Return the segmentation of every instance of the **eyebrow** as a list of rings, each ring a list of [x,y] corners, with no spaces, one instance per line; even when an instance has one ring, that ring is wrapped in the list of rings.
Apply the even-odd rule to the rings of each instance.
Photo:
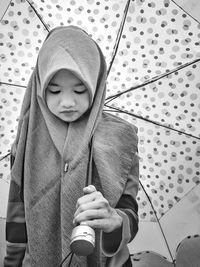
[[[54,86],[59,86],[57,83],[51,82],[50,81],[49,85]],[[76,86],[80,86],[84,85],[84,83],[80,81],[80,83],[75,84],[75,88]]]
[[[51,82],[50,81],[49,85],[54,86],[58,86],[58,84]]]

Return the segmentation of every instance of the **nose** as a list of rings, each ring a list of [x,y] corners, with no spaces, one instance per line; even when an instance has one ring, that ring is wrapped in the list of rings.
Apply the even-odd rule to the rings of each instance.
[[[63,95],[60,101],[61,108],[62,107],[68,109],[69,109],[75,106],[75,100],[69,95]]]

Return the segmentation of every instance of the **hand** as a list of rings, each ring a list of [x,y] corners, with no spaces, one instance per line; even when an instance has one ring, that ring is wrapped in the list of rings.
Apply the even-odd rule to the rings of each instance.
[[[115,209],[110,206],[108,201],[104,198],[101,192],[97,191],[95,187],[93,185],[89,185],[83,189],[83,191],[85,195],[79,198],[76,205],[76,211],[74,215],[74,219],[73,222],[75,225],[82,224],[87,225],[93,228],[100,229],[108,233],[113,231],[116,229],[120,228],[122,224],[122,220],[121,216],[117,213]]]

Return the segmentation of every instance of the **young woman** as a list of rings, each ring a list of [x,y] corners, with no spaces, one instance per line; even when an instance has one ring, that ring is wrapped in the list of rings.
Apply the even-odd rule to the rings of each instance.
[[[95,230],[96,241],[93,253],[87,257],[74,254],[70,266],[107,266],[112,267],[131,266],[127,245],[136,235],[138,228],[137,206],[136,197],[138,189],[139,166],[137,152],[137,142],[136,127],[116,117],[103,112],[106,89],[106,65],[104,57],[98,45],[82,29],[72,26],[55,28],[48,35],[39,53],[36,65],[29,82],[22,106],[16,140],[12,147],[11,164],[11,180],[6,227],[7,253],[4,262],[5,267],[27,266],[38,267],[57,267],[70,251],[70,240],[72,231],[75,226],[81,224],[87,225]],[[88,184],[88,164],[92,147],[92,170],[91,180],[92,186]]]

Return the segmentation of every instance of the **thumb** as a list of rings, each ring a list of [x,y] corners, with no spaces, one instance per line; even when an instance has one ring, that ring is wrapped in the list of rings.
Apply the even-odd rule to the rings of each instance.
[[[84,195],[85,194],[89,194],[94,192],[97,191],[94,185],[90,185],[88,186],[83,188]]]

